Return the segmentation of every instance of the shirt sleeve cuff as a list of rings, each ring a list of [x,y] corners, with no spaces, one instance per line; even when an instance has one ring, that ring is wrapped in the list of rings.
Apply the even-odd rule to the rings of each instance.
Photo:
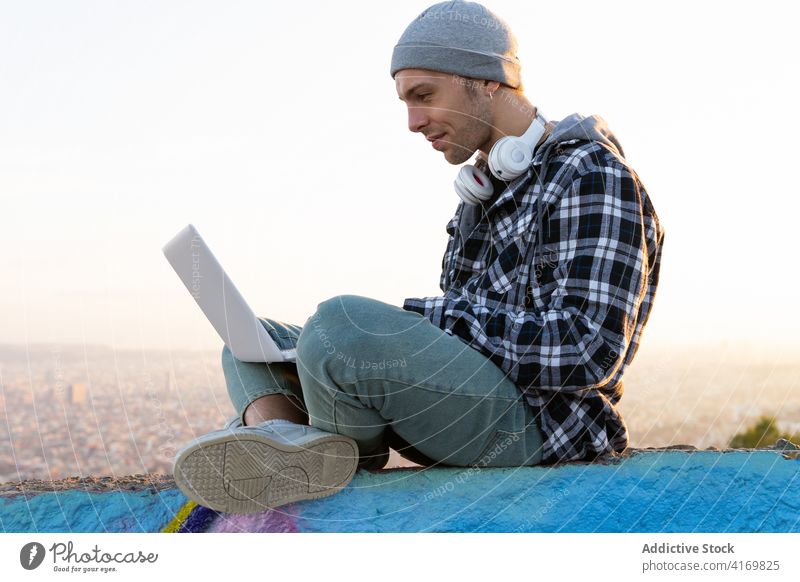
[[[424,300],[416,298],[408,298],[404,300],[403,307],[404,310],[415,312],[420,314],[426,317],[426,304]]]

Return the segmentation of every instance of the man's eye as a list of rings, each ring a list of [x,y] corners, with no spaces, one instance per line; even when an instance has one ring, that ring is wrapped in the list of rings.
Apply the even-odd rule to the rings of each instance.
[[[427,94],[420,94],[418,95],[418,99],[423,102],[429,102],[431,99],[431,94],[429,93]]]

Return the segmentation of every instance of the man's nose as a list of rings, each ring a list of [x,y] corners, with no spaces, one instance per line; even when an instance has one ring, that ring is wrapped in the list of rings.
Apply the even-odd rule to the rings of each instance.
[[[408,127],[411,132],[419,132],[427,125],[429,121],[426,108],[418,107],[408,107]]]

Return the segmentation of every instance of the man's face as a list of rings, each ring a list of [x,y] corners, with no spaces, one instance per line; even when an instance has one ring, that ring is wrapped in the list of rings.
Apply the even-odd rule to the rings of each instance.
[[[489,98],[481,88],[481,82],[455,75],[417,69],[403,69],[395,74],[396,87],[399,98],[406,103],[408,110],[408,126],[410,131],[423,133],[435,150],[443,152],[446,160],[452,164],[460,164],[466,161],[480,148],[489,142],[491,136],[492,118]]]

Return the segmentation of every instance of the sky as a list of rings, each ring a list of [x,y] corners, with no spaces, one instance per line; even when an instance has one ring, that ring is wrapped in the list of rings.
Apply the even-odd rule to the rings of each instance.
[[[392,48],[405,28],[431,2],[105,2],[0,1],[0,343],[84,343],[124,348],[217,349],[222,343],[162,255],[161,246],[188,223],[194,223],[258,315],[302,325],[322,300],[344,293],[363,295],[401,306],[403,298],[437,295],[447,225],[459,202],[451,184],[457,171],[419,135],[408,132],[405,105],[399,101],[389,71]],[[789,2],[516,2],[499,0],[484,3],[509,23],[517,35],[526,95],[551,120],[574,113],[599,114],[609,123],[646,188],[666,230],[660,285],[643,341],[664,345],[725,344],[798,346],[797,181],[794,177],[800,96],[795,59],[800,52]]]

